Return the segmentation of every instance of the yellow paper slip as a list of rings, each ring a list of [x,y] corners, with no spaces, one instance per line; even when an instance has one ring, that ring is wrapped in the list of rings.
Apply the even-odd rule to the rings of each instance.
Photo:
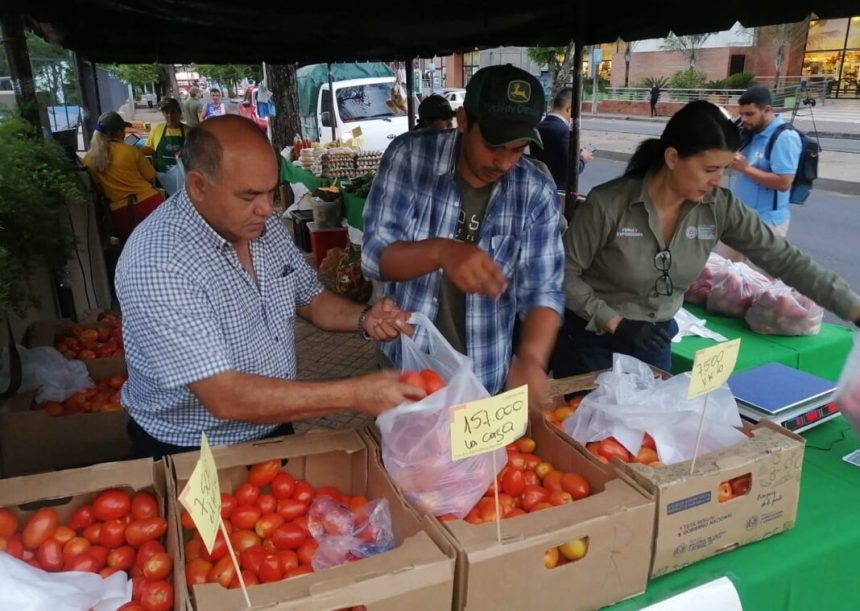
[[[522,436],[526,430],[528,419],[528,386],[523,386],[490,398],[468,403],[452,410],[451,427],[451,442],[452,458],[456,460],[485,453],[507,445]]]

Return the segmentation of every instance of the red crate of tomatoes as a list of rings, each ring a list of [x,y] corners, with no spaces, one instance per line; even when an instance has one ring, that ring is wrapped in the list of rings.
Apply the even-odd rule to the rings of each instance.
[[[0,490],[0,550],[47,572],[78,571],[97,573],[104,577],[123,570],[133,582],[133,600],[119,609],[123,611],[167,611],[184,609],[184,605],[175,597],[174,565],[177,549],[176,529],[168,504],[163,464],[147,459],[122,463],[109,463],[83,468],[3,480]]]
[[[222,498],[222,515],[253,605],[278,604],[278,609],[432,609],[449,608],[452,594],[453,563],[422,529],[421,523],[393,488],[378,461],[369,460],[365,440],[356,431],[318,432],[240,445],[213,448]],[[228,553],[226,542],[220,532],[212,553],[207,552],[189,516],[177,502],[179,521],[183,524],[180,560],[191,601],[197,610],[233,610],[244,606],[236,572]],[[377,499],[387,499],[395,543],[395,548],[359,559],[350,553],[343,555],[346,563],[314,572],[313,565],[320,541],[313,536],[314,522],[308,523],[311,510],[326,534],[341,535],[348,531],[370,543],[378,538],[373,521],[366,521],[367,511]],[[196,463],[197,453],[171,456],[178,492],[182,490]],[[391,586],[400,578],[403,585]]]

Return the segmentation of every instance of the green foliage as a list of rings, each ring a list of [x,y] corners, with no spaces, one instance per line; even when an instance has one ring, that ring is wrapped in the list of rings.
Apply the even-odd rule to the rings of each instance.
[[[704,45],[708,38],[710,38],[711,33],[689,35],[677,36],[671,32],[661,47],[667,50],[680,52],[687,58],[690,68],[694,68],[696,63],[698,52]]]
[[[558,63],[558,57],[561,56],[563,57],[567,50],[567,47],[529,47],[526,51],[528,57],[533,61],[541,66],[545,65],[551,68],[554,63]]]
[[[751,86],[755,83],[755,74],[747,72],[739,72],[731,75],[725,79],[724,78],[726,88],[735,89],[745,89]]]
[[[117,78],[136,87],[141,87],[159,81],[159,69],[157,64],[113,64],[106,67],[108,71]]]
[[[247,65],[223,64],[214,65],[204,64],[196,65],[197,71],[208,79],[221,84],[227,87],[230,95],[234,94],[237,85],[245,78],[252,78],[258,82],[262,79],[262,66],[257,64]]]
[[[697,89],[703,87],[707,80],[706,74],[693,68],[688,69],[675,72],[669,79],[668,84],[669,88],[682,89]]]
[[[704,84],[704,88],[707,89],[719,90],[728,88],[727,83],[727,79],[723,79],[719,80],[715,80],[709,81]]]
[[[669,77],[663,76],[647,76],[639,83],[638,87],[647,88],[651,88],[655,85],[661,89],[666,88],[669,82]]]
[[[61,270],[73,252],[74,238],[67,220],[66,201],[83,198],[83,194],[75,177],[73,166],[53,141],[44,141],[40,132],[30,124],[13,114],[0,119],[0,226],[0,308],[21,310],[26,304],[28,297],[28,278],[33,267],[43,265],[52,270]]]
[[[73,66],[70,52],[58,46],[48,42],[31,32],[26,32],[26,40],[30,61],[37,87],[48,92],[51,97],[51,104],[74,104],[78,102],[79,98]]]

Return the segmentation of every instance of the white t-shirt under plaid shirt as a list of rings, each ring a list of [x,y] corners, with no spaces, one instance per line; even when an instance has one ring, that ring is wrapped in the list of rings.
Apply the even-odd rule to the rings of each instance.
[[[165,202],[136,229],[125,246],[116,271],[116,289],[123,316],[123,334],[129,377],[122,390],[121,401],[131,417],[149,434],[162,442],[182,446],[199,446],[201,431],[205,431],[211,444],[231,444],[257,439],[273,431],[277,426],[215,418],[188,389],[188,384],[231,370],[282,379],[296,378],[294,327],[296,308],[307,304],[323,290],[315,270],[309,266],[275,215],[269,219],[261,236],[249,245],[257,276],[256,280],[244,270],[232,245],[214,231],[198,213],[183,190]]]

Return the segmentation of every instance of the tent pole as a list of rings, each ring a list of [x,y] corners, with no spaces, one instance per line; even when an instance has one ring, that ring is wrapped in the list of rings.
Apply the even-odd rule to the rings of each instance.
[[[29,57],[23,25],[22,15],[12,8],[12,3],[2,2],[0,6],[0,35],[8,62],[12,85],[15,93],[16,104],[23,118],[35,126],[41,128],[40,115],[35,89],[35,84]]]
[[[411,57],[406,59],[406,79],[407,101],[408,116],[407,118],[409,131],[413,130],[415,126],[415,115],[416,111],[414,103],[414,58]]]
[[[336,101],[335,98],[335,92],[333,86],[332,66],[331,62],[327,62],[328,76],[328,83],[330,96],[330,125],[332,142],[337,141],[336,129],[335,106]]]
[[[579,162],[582,92],[582,66],[583,46],[581,42],[581,20],[577,27],[578,37],[574,39],[574,51],[572,69],[573,82],[572,87],[571,126],[569,148],[566,197],[565,198],[565,216],[569,220],[572,215],[579,184]]]
[[[77,53],[73,54],[77,74],[79,89],[81,93],[81,103],[83,110],[82,132],[84,150],[89,149],[91,139],[99,116],[101,112],[97,80],[96,68],[94,64],[87,61]]]

